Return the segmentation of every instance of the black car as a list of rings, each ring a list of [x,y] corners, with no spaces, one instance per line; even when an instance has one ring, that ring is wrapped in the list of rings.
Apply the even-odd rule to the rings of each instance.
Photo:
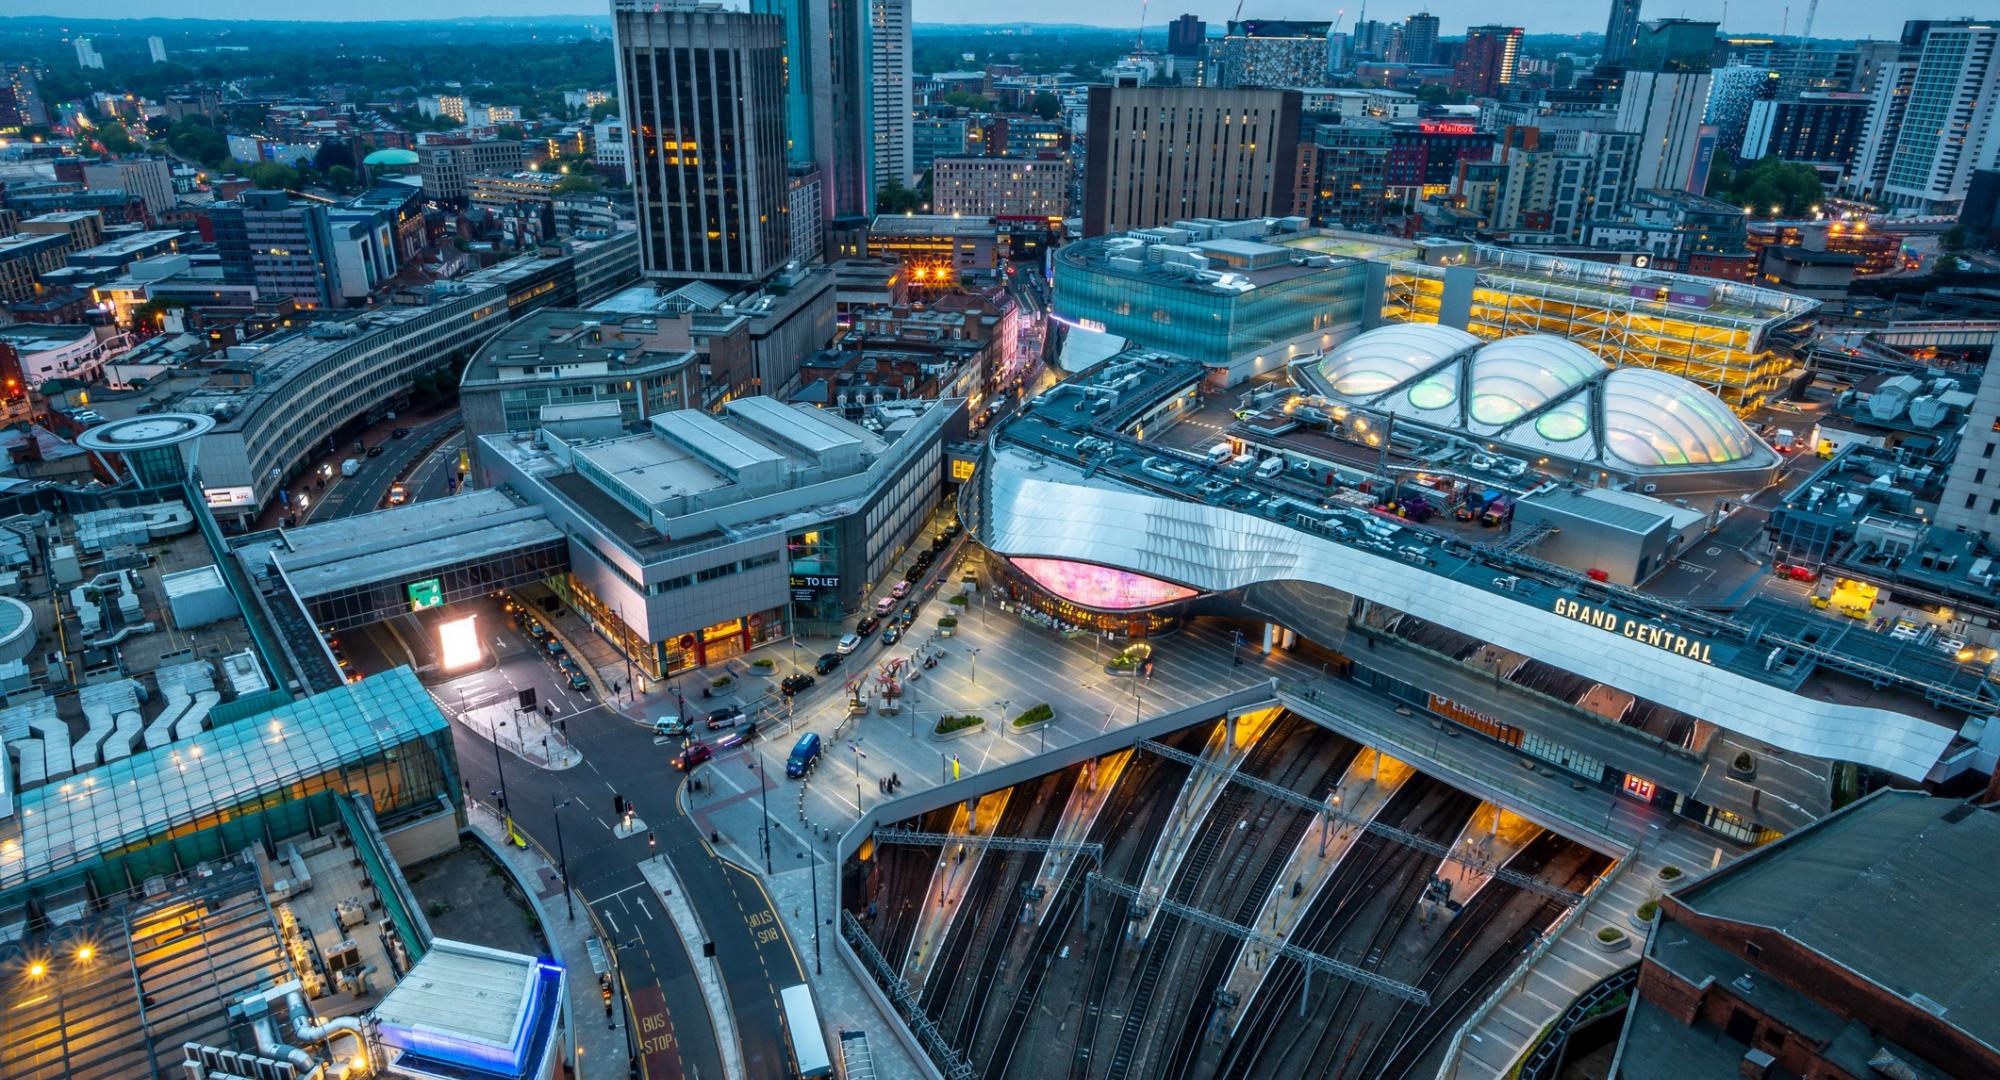
[[[815,669],[817,673],[823,675],[831,672],[838,667],[844,658],[843,654],[835,652],[820,655],[816,663]]]
[[[710,712],[706,718],[707,726],[712,730],[734,726],[743,715],[743,709],[739,706],[731,705]]]
[[[391,437],[395,439],[401,439],[407,437],[409,433],[409,429],[405,427],[397,427],[391,433]]]
[[[864,637],[874,632],[880,624],[878,619],[873,616],[865,616],[857,624],[854,632]]]
[[[569,672],[567,683],[572,690],[582,691],[589,690],[591,686],[589,678],[580,671]]]
[[[786,696],[792,696],[814,685],[817,680],[814,676],[802,673],[789,676],[782,680],[780,685],[782,693]]]
[[[378,444],[367,449],[364,456],[369,458],[373,458],[381,455],[385,452],[385,448]]]
[[[903,629],[902,624],[893,624],[882,632],[881,644],[885,647],[895,644],[902,637]]]
[[[905,603],[898,617],[905,626],[914,621],[917,613],[917,602],[912,600]]]

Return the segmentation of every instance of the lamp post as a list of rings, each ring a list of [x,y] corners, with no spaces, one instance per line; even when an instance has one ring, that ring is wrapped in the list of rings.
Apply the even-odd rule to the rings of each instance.
[[[981,650],[977,646],[967,650],[971,659],[970,672],[970,682],[976,686],[976,659]]]
[[[501,807],[503,814],[507,814],[510,823],[511,819],[504,778],[504,768],[499,739],[499,729],[505,722],[496,718],[493,725],[492,739],[496,762],[496,773],[498,778]]]
[[[761,743],[756,751],[755,759],[752,766],[758,772],[760,781],[760,802],[762,807],[763,819],[761,835],[761,844],[768,874],[773,872],[770,847],[770,820],[768,806],[768,784]]]
[[[559,865],[565,895],[568,918],[573,921],[574,917],[574,894],[569,882],[567,874],[566,852],[561,825],[560,810],[568,806],[572,800],[567,798],[558,800],[551,794],[552,811],[558,843]]]
[[[817,877],[817,866],[819,859],[816,846],[808,844],[812,856],[811,879],[813,902],[815,974],[823,974],[821,957],[820,932],[821,920],[819,895]]]

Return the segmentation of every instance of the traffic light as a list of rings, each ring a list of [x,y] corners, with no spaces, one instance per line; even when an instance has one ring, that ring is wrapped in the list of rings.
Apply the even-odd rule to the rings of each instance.
[[[623,817],[625,812],[625,801],[622,795],[614,793],[613,799],[614,803],[614,817]]]

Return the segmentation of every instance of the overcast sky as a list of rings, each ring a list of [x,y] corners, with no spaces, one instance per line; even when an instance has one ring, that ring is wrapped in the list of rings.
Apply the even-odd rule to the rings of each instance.
[[[405,0],[342,0],[338,2],[276,5],[259,0],[0,0],[0,13],[63,15],[85,18],[174,17],[220,19],[319,18],[345,20],[448,18],[456,14],[494,16],[606,12],[608,4],[591,0],[484,0],[474,7],[412,5]],[[1438,0],[1400,5],[1377,0],[1369,14],[1380,20],[1397,20],[1422,9],[1440,16],[1445,36],[1461,35],[1468,24],[1501,21],[1518,22],[1532,32],[1603,31],[1610,0]],[[1137,25],[1141,0],[1013,0],[1001,7],[984,0],[913,0],[919,23],[990,23],[1002,14],[1013,21],[1086,23],[1128,27]],[[1897,36],[1904,19],[1964,17],[1965,12],[1924,0],[1909,5],[1875,0],[1821,0],[1815,23],[1815,36],[1846,38]],[[1678,17],[1723,19],[1726,32],[1775,34],[1787,26],[1795,34],[1803,28],[1806,0],[1787,5],[1781,0],[1735,0],[1733,7],[1722,0],[1648,0],[1643,9],[1643,18]],[[1349,23],[1359,14],[1362,0],[1249,0],[1242,6],[1247,17],[1324,19],[1342,3],[1347,3]],[[1147,23],[1156,26],[1187,10],[1202,16],[1218,29],[1237,7],[1233,1],[1187,3],[1183,0],[1148,0]]]

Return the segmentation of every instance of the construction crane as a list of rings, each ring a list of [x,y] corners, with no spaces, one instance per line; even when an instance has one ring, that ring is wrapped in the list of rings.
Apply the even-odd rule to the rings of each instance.
[[[1143,41],[1143,32],[1145,24],[1149,0],[1142,0],[1138,31],[1135,37],[1135,52],[1144,53]]]
[[[1812,36],[1812,30],[1818,4],[1818,0],[1810,0],[1804,20],[1801,37],[1809,40]]]

